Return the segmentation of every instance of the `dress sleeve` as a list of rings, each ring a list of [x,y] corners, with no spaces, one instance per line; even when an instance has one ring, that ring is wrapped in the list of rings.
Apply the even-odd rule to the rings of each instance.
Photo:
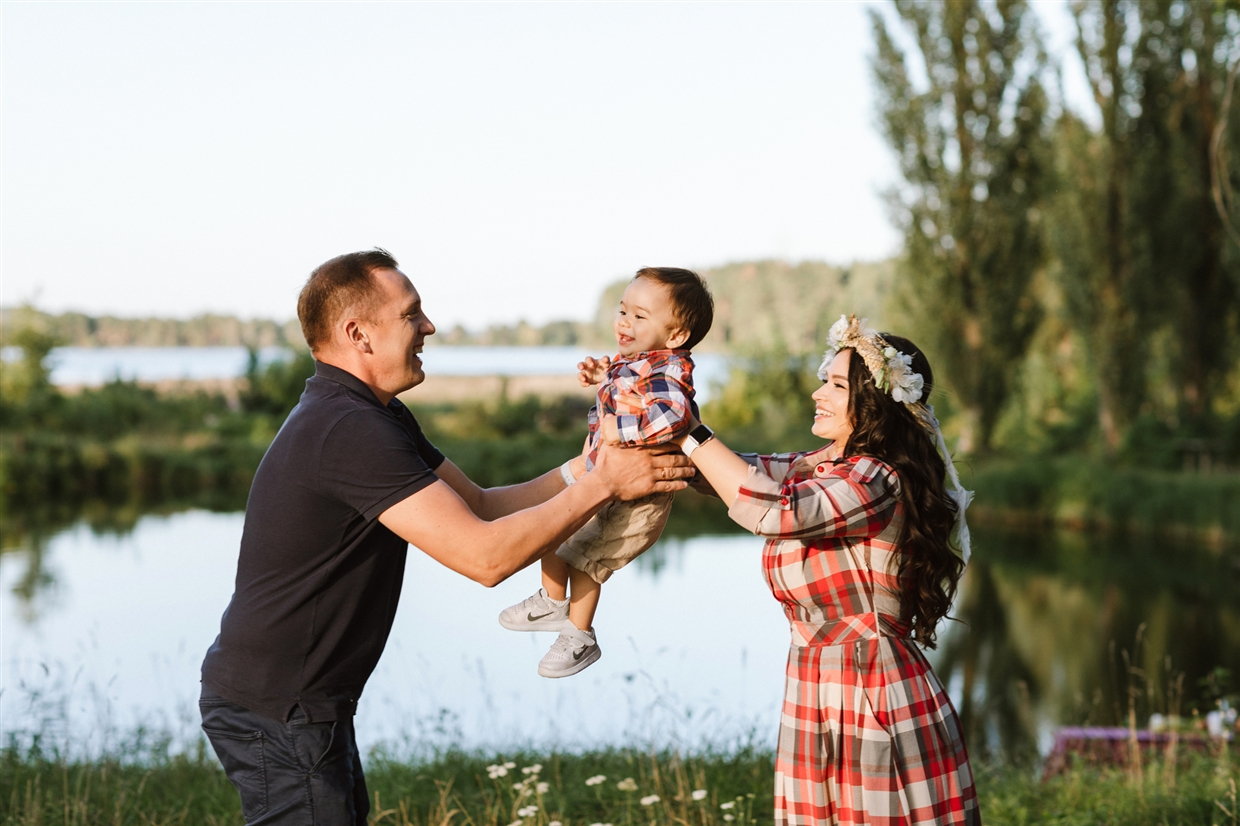
[[[808,540],[829,537],[869,537],[877,535],[889,524],[899,503],[900,489],[898,477],[889,466],[867,456],[835,465],[827,474],[793,482],[778,482],[757,467],[752,467],[729,510],[729,516],[740,525],[756,535],[777,539]]]
[[[668,441],[686,430],[690,416],[690,401],[693,391],[679,372],[668,370],[643,379],[635,383],[632,389],[634,395],[640,395],[642,411],[639,415],[617,415],[617,426],[621,443],[632,446],[658,444]]]
[[[759,469],[772,478],[785,478],[793,463],[803,453],[764,454],[752,453],[737,453],[738,456],[752,466]]]

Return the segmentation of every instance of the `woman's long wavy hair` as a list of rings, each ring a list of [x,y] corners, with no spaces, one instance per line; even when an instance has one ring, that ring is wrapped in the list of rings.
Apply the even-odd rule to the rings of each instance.
[[[965,564],[949,543],[956,516],[956,505],[945,493],[945,464],[932,437],[907,408],[877,387],[863,359],[854,353],[849,366],[849,417],[854,429],[845,446],[843,456],[870,456],[890,465],[900,477],[905,520],[898,542],[901,560],[898,571],[905,619],[911,623],[913,638],[924,647],[935,648],[937,623],[949,612]],[[881,333],[882,338],[898,351],[912,356],[912,369],[924,377],[923,399],[929,398],[933,387],[933,376],[928,360],[916,345],[902,337]]]

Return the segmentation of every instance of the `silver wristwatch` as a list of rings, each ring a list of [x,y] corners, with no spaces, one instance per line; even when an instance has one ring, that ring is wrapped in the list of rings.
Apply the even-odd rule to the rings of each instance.
[[[703,424],[698,424],[686,437],[682,445],[682,451],[686,457],[691,457],[692,453],[702,445],[714,438],[714,433],[710,428]]]

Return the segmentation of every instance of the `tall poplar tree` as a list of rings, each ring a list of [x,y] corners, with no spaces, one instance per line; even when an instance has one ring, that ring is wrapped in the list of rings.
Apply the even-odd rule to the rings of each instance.
[[[894,9],[915,46],[907,56],[880,13],[870,12],[878,51],[872,64],[878,87],[881,127],[897,158],[903,181],[888,194],[894,218],[905,239],[902,278],[920,337],[937,365],[939,381],[955,392],[964,413],[963,449],[987,450],[1041,313],[1031,287],[1045,257],[1039,208],[1050,159],[1046,95],[1041,79],[1048,63],[1035,29],[1035,17],[1024,0],[955,0],[946,4],[895,0]]]
[[[1240,257],[1226,249],[1227,233],[1211,197],[1211,140],[1216,130],[1229,61],[1240,57],[1240,21],[1237,3],[1172,0],[1077,0],[1072,7],[1078,29],[1077,48],[1093,93],[1100,128],[1092,130],[1077,116],[1067,112],[1056,126],[1058,185],[1050,232],[1068,315],[1086,344],[1098,396],[1098,420],[1105,445],[1114,452],[1133,418],[1148,406],[1152,344],[1163,335],[1169,382],[1180,418],[1201,419],[1235,365],[1236,326],[1240,319]]]

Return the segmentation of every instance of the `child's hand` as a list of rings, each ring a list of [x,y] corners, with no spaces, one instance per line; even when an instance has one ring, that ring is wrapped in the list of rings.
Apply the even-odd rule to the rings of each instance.
[[[602,439],[606,444],[614,446],[621,444],[617,418],[613,415],[603,417],[600,421],[600,427],[599,432]]]
[[[578,364],[579,373],[578,375],[579,381],[583,387],[599,384],[605,380],[607,371],[611,364],[610,358],[604,355],[600,360],[588,357]]]

